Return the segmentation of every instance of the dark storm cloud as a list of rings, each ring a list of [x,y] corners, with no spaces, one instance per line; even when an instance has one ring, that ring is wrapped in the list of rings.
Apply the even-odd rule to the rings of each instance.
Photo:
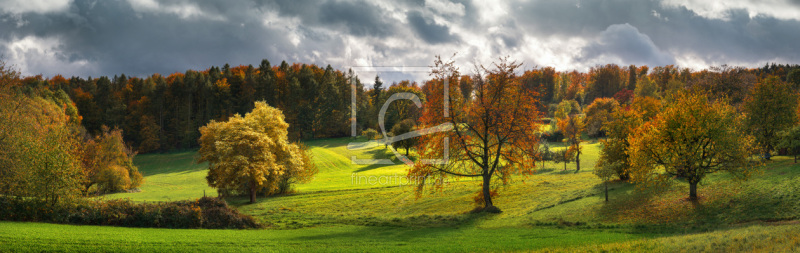
[[[280,0],[276,1],[266,1],[262,2],[262,6],[268,8],[274,8],[280,12],[281,16],[288,17],[296,17],[303,20],[304,25],[313,26],[320,26],[340,31],[359,36],[370,36],[385,37],[392,34],[396,27],[393,22],[386,18],[387,14],[384,10],[374,5],[368,1],[357,1],[355,2],[330,0],[326,1],[307,1],[285,0]]]
[[[261,58],[280,59],[292,58],[280,48],[291,48],[291,45],[280,31],[267,29],[254,20],[245,22],[221,22],[204,19],[184,19],[178,16],[155,12],[136,13],[127,2],[113,1],[99,1],[95,2],[76,0],[67,12],[48,14],[27,13],[22,16],[29,23],[21,29],[12,29],[2,39],[23,38],[27,36],[48,37],[57,37],[61,44],[58,49],[62,52],[62,60],[70,62],[85,60],[97,64],[96,73],[64,73],[71,74],[93,75],[125,73],[131,75],[145,75],[158,72],[163,73],[182,72],[188,69],[204,69],[212,65],[220,65],[226,62],[245,63],[258,63]],[[48,69],[30,69],[31,74],[39,73],[52,74],[60,71]]]
[[[434,21],[426,19],[420,11],[412,11],[407,13],[408,20],[411,26],[416,32],[418,36],[427,42],[433,44],[438,44],[458,41],[458,37],[450,34],[448,26],[436,24]]]
[[[758,9],[759,3],[742,0],[727,2],[729,8],[710,16],[702,8],[654,0],[548,1],[528,1],[488,2],[463,0],[424,0],[402,1],[326,0],[322,1],[268,0],[215,1],[211,0],[147,0],[105,1],[75,0],[58,6],[62,7],[37,10],[35,5],[20,7],[26,1],[12,0],[12,6],[0,1],[0,55],[27,74],[108,75],[123,73],[140,76],[156,73],[182,72],[188,69],[204,69],[212,65],[233,64],[258,64],[264,57],[276,65],[279,61],[313,63],[341,68],[366,65],[429,66],[434,55],[449,55],[458,51],[458,60],[465,70],[473,60],[488,62],[500,55],[510,55],[526,63],[580,69],[603,63],[662,65],[671,64],[718,65],[722,63],[760,65],[767,61],[800,63],[800,21],[792,13],[800,13],[800,0],[789,0],[772,10]]]

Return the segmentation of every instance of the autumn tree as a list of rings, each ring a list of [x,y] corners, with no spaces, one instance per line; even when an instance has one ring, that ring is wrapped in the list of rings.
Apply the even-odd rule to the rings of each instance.
[[[717,172],[726,171],[737,177],[746,177],[750,175],[752,166],[749,160],[754,140],[743,131],[742,120],[733,107],[722,101],[711,101],[705,93],[698,91],[680,92],[665,109],[654,118],[636,129],[630,139],[630,147],[631,177],[634,182],[647,183],[665,182],[673,178],[685,180],[690,185],[689,200],[698,201],[697,186],[706,175]]]
[[[79,196],[83,177],[80,167],[77,151],[74,147],[80,144],[74,132],[80,121],[78,117],[68,112],[74,108],[69,100],[62,100],[60,96],[43,87],[30,87],[23,93],[19,72],[6,67],[4,62],[0,61],[0,195],[19,197],[32,197],[52,205],[62,200]]]
[[[659,86],[652,80],[646,76],[642,76],[636,83],[636,87],[634,90],[634,95],[637,97],[659,97]]]
[[[576,164],[576,173],[580,171],[580,156],[582,153],[582,147],[579,145],[582,141],[581,137],[582,133],[585,128],[585,123],[583,117],[579,115],[569,115],[567,118],[561,119],[557,122],[558,127],[564,135],[566,142],[569,146],[567,148],[567,152],[570,153],[570,156],[574,156]]]
[[[629,138],[635,129],[645,122],[653,118],[660,110],[660,101],[651,97],[637,97],[629,107],[620,109],[612,113],[611,118],[614,119],[603,124],[603,130],[606,131],[608,138],[601,140],[602,148],[600,151],[600,156],[596,164],[596,173],[600,177],[605,179],[609,171],[597,171],[598,170],[610,170],[621,180],[629,180],[630,163],[628,151],[630,146]]]
[[[608,64],[606,65],[600,65],[591,68],[589,73],[590,84],[587,91],[587,95],[588,101],[592,101],[597,98],[606,97],[611,97],[621,90],[626,88],[624,72],[621,67],[615,64]],[[586,103],[583,100],[582,103]]]
[[[750,132],[754,135],[759,146],[764,155],[765,159],[770,160],[770,154],[779,140],[779,132],[788,128],[797,122],[797,115],[795,110],[798,106],[798,93],[794,91],[790,85],[782,81],[776,77],[769,77],[753,86],[745,100],[743,106],[747,116],[746,124]]]
[[[113,129],[103,126],[100,133],[96,136],[86,135],[81,146],[82,150],[82,154],[81,159],[83,171],[86,177],[83,183],[85,193],[89,193],[91,187],[97,185],[97,193],[111,193],[136,188],[142,184],[143,178],[137,167],[134,165],[132,160],[135,154],[123,141],[122,130],[116,128]]]
[[[584,112],[586,116],[586,129],[589,136],[602,137],[606,135],[605,131],[602,128],[604,124],[612,120],[613,120],[612,115],[621,108],[617,100],[610,98],[598,98],[593,102],[584,108]]]
[[[408,174],[409,178],[419,179],[417,193],[421,192],[427,181],[440,182],[449,176],[478,178],[482,179],[481,190],[476,199],[483,203],[482,211],[491,212],[499,212],[492,200],[492,179],[498,179],[505,183],[515,174],[530,174],[534,171],[539,138],[536,134],[540,128],[538,120],[541,116],[535,105],[537,94],[524,89],[516,77],[515,70],[521,65],[502,57],[491,69],[484,66],[476,66],[477,74],[472,79],[475,88],[473,98],[467,102],[461,98],[456,85],[444,85],[446,80],[451,84],[457,84],[458,70],[452,61],[445,62],[437,56],[430,74],[434,77],[435,83],[430,97],[424,108],[420,122],[420,129],[440,126],[444,131],[429,133],[420,137],[418,149],[420,156]],[[440,163],[426,161],[443,158],[447,160]],[[450,107],[441,108],[446,98],[449,102]],[[453,130],[445,130],[444,126],[450,126]]]
[[[223,122],[213,121],[201,128],[199,157],[198,162],[209,162],[209,170],[207,180],[210,186],[229,192],[248,192],[251,204],[256,202],[256,192],[275,193],[279,191],[286,175],[307,175],[304,171],[310,168],[311,164],[305,164],[309,159],[304,159],[303,151],[298,145],[288,142],[288,126],[281,111],[268,105],[264,102],[256,102],[253,111],[242,116],[237,114]]]

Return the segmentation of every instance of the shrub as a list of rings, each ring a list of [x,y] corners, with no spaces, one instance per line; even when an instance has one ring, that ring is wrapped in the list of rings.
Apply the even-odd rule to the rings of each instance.
[[[381,135],[374,129],[368,128],[370,129],[367,129],[362,131],[361,135],[366,137],[368,140],[372,140],[379,139],[377,138]]]
[[[240,213],[236,210],[229,207],[225,201],[217,198],[204,197],[194,201],[185,201],[154,203],[135,203],[128,200],[113,200],[105,201],[85,200],[73,202],[63,202],[51,207],[46,201],[32,198],[6,197],[0,196],[0,220],[47,222],[86,225],[102,225],[132,227],[179,228],[231,228],[242,229],[263,227],[251,217]]]

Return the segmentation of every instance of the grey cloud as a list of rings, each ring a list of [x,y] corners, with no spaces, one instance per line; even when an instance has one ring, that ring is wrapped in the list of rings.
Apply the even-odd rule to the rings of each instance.
[[[660,50],[647,35],[641,34],[637,28],[627,24],[617,24],[609,26],[606,30],[601,33],[598,40],[583,48],[581,60],[587,60],[596,59],[599,57],[618,57],[623,62],[614,62],[623,65],[633,64],[640,65],[646,64],[653,65],[667,65],[676,63],[674,59],[671,55]]]
[[[326,0],[322,1],[282,0],[251,0],[229,1],[198,0],[156,1],[163,6],[193,5],[204,14],[197,16],[185,16],[160,10],[134,9],[127,1],[104,1],[74,0],[65,10],[23,13],[0,10],[0,55],[15,55],[27,65],[26,74],[111,75],[122,73],[139,76],[154,73],[170,73],[224,64],[258,64],[264,57],[275,63],[282,61],[313,63],[341,68],[354,64],[344,53],[348,47],[353,57],[378,65],[429,65],[433,55],[449,55],[458,50],[463,70],[468,72],[470,60],[488,55],[518,55],[523,62],[533,62],[542,65],[554,62],[577,68],[586,67],[585,62],[605,62],[616,60],[637,64],[660,65],[678,62],[682,57],[691,56],[708,64],[724,63],[762,65],[765,61],[800,62],[800,21],[777,18],[763,14],[752,16],[753,10],[730,9],[724,19],[706,18],[683,6],[667,6],[656,0],[547,1],[510,2],[496,6],[508,6],[507,14],[490,20],[478,19],[485,10],[479,3],[468,0],[452,0],[464,6],[464,16],[446,14],[426,9],[424,0],[402,1]],[[41,52],[8,51],[8,44],[30,36],[59,42],[44,57]],[[563,46],[574,41],[586,41],[580,57],[574,58],[574,47]],[[539,53],[551,53],[550,62],[542,61]],[[798,0],[782,3],[792,9]],[[573,62],[561,62],[562,55],[568,55]],[[529,45],[533,41],[541,41],[542,45]],[[49,63],[47,59],[54,59],[59,63]],[[437,24],[434,19],[447,21]]]
[[[437,24],[431,20],[427,20],[420,11],[412,11],[407,13],[407,17],[409,22],[412,27],[421,38],[427,42],[433,44],[438,44],[458,41],[458,37],[450,34],[450,29],[446,26]]]
[[[727,19],[711,19],[700,16],[685,7],[666,7],[657,1],[607,1],[580,1],[580,8],[572,1],[535,1],[519,7],[512,15],[534,36],[549,37],[579,37],[590,38],[602,32],[611,25],[628,23],[650,37],[655,46],[674,55],[693,55],[710,63],[734,62],[756,64],[775,59],[796,62],[800,60],[800,23],[796,20],[785,20],[763,15],[757,15],[751,18],[747,9],[729,9]],[[653,15],[653,11],[659,13],[660,18]]]
[[[313,1],[278,0],[276,1],[266,1],[260,4],[266,8],[274,8],[280,11],[281,15],[287,17],[297,17],[303,20],[304,25],[328,27],[330,29],[346,31],[350,34],[361,36],[366,36],[385,37],[393,34],[393,30],[397,29],[395,24],[384,10],[368,1],[342,1],[328,0],[323,2]]]

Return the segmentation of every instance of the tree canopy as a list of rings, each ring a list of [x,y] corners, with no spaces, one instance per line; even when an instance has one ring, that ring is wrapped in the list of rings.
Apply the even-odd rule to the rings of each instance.
[[[532,133],[538,132],[540,128],[538,120],[541,116],[535,105],[537,94],[531,90],[526,90],[516,77],[515,71],[520,65],[503,57],[490,69],[483,66],[476,67],[486,75],[479,74],[472,78],[474,85],[474,97],[470,100],[462,99],[456,85],[450,85],[445,93],[444,79],[449,79],[451,84],[458,84],[454,81],[459,75],[452,61],[446,62],[437,57],[431,73],[435,81],[435,86],[423,111],[420,124],[422,129],[447,124],[452,125],[452,130],[431,133],[420,137],[418,150],[421,156],[407,176],[418,181],[418,193],[422,190],[427,181],[442,182],[447,176],[462,177],[476,177],[482,179],[482,188],[476,200],[483,205],[482,210],[492,212],[500,211],[492,203],[492,178],[498,178],[505,183],[515,174],[533,172],[538,152],[538,135]],[[425,162],[431,159],[443,159],[447,161],[440,163]],[[444,99],[448,99],[451,107],[441,108]]]
[[[235,115],[225,122],[213,121],[200,129],[201,135],[200,139],[199,162],[209,162],[209,172],[207,178],[209,185],[216,188],[229,191],[245,191],[249,193],[251,203],[255,203],[257,192],[264,191],[268,194],[278,193],[280,186],[286,175],[299,175],[315,172],[311,164],[306,164],[310,159],[304,159],[303,151],[298,145],[288,142],[288,126],[281,111],[268,105],[264,102],[256,102],[253,111],[242,116]]]
[[[726,171],[738,177],[750,176],[752,165],[749,160],[753,150],[754,139],[745,133],[741,117],[732,107],[723,101],[711,101],[706,93],[699,91],[686,91],[676,94],[671,103],[651,120],[636,128],[630,139],[629,155],[631,164],[631,177],[635,182],[652,183],[662,183],[676,177],[686,181],[690,186],[689,200],[698,201],[697,184],[708,174],[722,171]]]

